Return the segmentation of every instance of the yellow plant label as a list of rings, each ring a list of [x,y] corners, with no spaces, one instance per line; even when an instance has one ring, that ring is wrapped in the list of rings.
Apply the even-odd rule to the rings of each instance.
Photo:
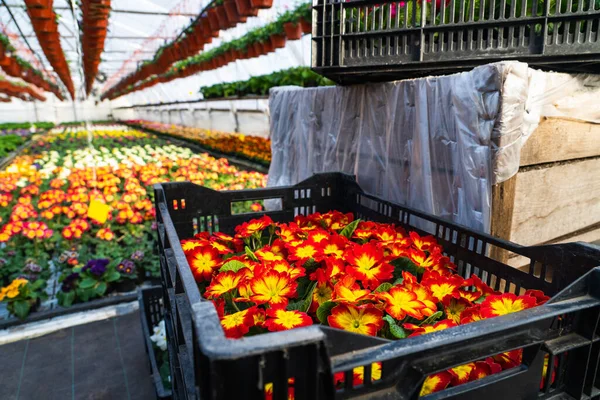
[[[88,218],[92,219],[100,223],[104,223],[107,219],[110,212],[110,206],[107,205],[97,200],[91,200],[89,205],[88,212]]]

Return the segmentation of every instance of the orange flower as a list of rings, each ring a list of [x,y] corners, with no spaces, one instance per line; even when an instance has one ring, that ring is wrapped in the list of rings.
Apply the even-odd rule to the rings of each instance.
[[[450,319],[446,319],[438,322],[433,325],[424,325],[420,326],[412,324],[402,324],[405,329],[413,331],[413,333],[408,337],[414,337],[433,332],[444,330],[452,327],[456,327],[458,325],[454,321]]]
[[[255,251],[255,255],[262,261],[280,261],[284,260],[284,256],[279,253],[275,252],[270,249],[270,246],[266,246],[262,248]]]
[[[267,303],[274,307],[285,307],[288,302],[288,298],[296,296],[297,283],[293,281],[287,273],[282,273],[272,270],[260,276],[255,277],[249,282],[253,295],[249,298],[258,305]]]
[[[189,254],[195,249],[203,246],[207,244],[203,241],[192,239],[188,239],[190,240],[185,240],[181,241],[181,245],[185,255]]]
[[[304,267],[294,266],[290,265],[287,261],[283,260],[279,261],[276,261],[265,263],[266,267],[274,270],[278,272],[284,272],[289,274],[292,279],[297,279],[306,275],[306,271]]]
[[[236,226],[235,231],[237,236],[244,238],[249,237],[260,232],[268,227],[274,223],[271,218],[265,215],[259,219],[255,219],[238,226]]]
[[[327,319],[330,326],[352,332],[375,336],[384,324],[383,319],[383,313],[371,304],[366,304],[361,306],[357,306],[346,304],[342,304],[334,307],[330,315]]]
[[[438,275],[434,277],[434,275],[430,275],[423,278],[422,285],[428,288],[434,297],[439,301],[443,301],[448,297],[460,298],[459,290],[464,284],[464,280],[460,277],[456,275],[448,276],[442,276]]]
[[[410,249],[409,254],[409,258],[418,266],[422,268],[430,268],[437,264],[438,255],[434,253],[427,255],[425,252],[418,249]]]
[[[501,372],[502,368],[499,364],[495,362],[493,358],[489,357],[484,361],[479,361],[475,362],[475,366],[470,374],[470,381],[481,379],[485,377],[496,373]]]
[[[344,255],[345,260],[350,264],[347,268],[347,272],[352,275],[357,279],[362,281],[368,288],[375,289],[381,281],[392,279],[394,267],[384,262],[384,257],[383,252],[372,244],[365,244],[363,245],[355,245],[347,249]]]
[[[249,277],[252,274],[248,268],[241,268],[238,272],[228,271],[217,274],[212,280],[205,293],[207,298],[212,298],[220,296],[233,290],[237,289],[241,281]]]
[[[467,300],[463,299],[447,298],[447,301],[444,302],[444,309],[448,319],[453,320],[456,324],[460,324],[463,312],[468,308],[470,304]]]
[[[430,236],[421,237],[417,232],[411,231],[409,234],[414,246],[418,249],[422,251],[427,251],[437,244],[435,237],[428,235]]]
[[[542,291],[538,290],[526,290],[525,295],[533,297],[536,299],[536,305],[541,305],[548,301],[550,297],[545,295]]]
[[[446,388],[450,383],[452,379],[452,375],[445,371],[427,377],[424,382],[422,388],[420,392],[420,396],[426,396],[426,395],[440,391]]]
[[[334,286],[334,301],[339,302],[357,305],[359,301],[371,299],[372,298],[371,291],[363,289],[356,283],[356,280],[353,276],[347,275]]]
[[[226,337],[232,339],[236,338],[240,338],[247,333],[254,323],[253,315],[256,309],[257,308],[253,307],[246,310],[241,311],[236,313],[224,316],[221,319],[221,324],[225,333]]]
[[[515,350],[499,354],[492,356],[493,360],[501,366],[502,370],[510,369],[521,365],[522,361],[523,349]]]
[[[318,229],[311,231],[308,235],[308,240],[316,244],[320,243],[329,239],[330,235],[324,230],[320,229]]]
[[[480,305],[478,304],[476,305],[471,307],[464,310],[461,314],[461,324],[466,324],[485,319],[485,318],[481,317],[480,312]]]
[[[319,242],[319,250],[317,255],[315,255],[315,260],[320,261],[330,257],[337,259],[342,259],[344,252],[345,248],[347,247],[348,241],[345,237],[340,235],[335,234],[327,239]]]
[[[395,320],[402,320],[408,315],[419,320],[423,318],[422,310],[427,307],[422,302],[418,300],[417,294],[400,286],[396,286],[388,290],[390,291],[377,294],[377,297],[385,302],[385,309]]]
[[[318,283],[313,292],[313,301],[311,305],[311,311],[316,313],[317,307],[326,302],[331,300],[333,295],[333,290],[329,284],[325,282],[321,283]]]
[[[310,241],[305,241],[300,244],[296,246],[289,244],[287,248],[289,252],[289,260],[297,260],[303,263],[316,256],[318,252],[318,245]]]
[[[451,385],[454,386],[460,385],[469,382],[472,373],[476,367],[476,363],[470,363],[455,367],[447,371],[452,375]]]
[[[480,313],[483,317],[488,318],[500,316],[524,310],[536,306],[536,298],[526,295],[520,296],[510,293],[505,293],[501,295],[489,295],[481,304],[481,308]]]
[[[210,281],[213,273],[216,270],[221,266],[223,262],[219,257],[218,252],[209,246],[203,246],[194,249],[187,257],[192,272],[197,281],[204,281],[202,280]]]
[[[306,313],[295,310],[293,311],[287,311],[283,309],[269,309],[265,312],[268,317],[264,324],[269,331],[280,331],[312,325],[312,320]]]

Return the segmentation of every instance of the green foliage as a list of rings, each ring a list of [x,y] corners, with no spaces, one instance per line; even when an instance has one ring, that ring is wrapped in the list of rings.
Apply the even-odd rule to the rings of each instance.
[[[16,135],[8,135],[4,136],[0,136],[0,157],[4,157],[24,143],[25,140],[21,137]]]
[[[219,272],[233,271],[234,273],[239,271],[241,269],[246,267],[247,266],[243,263],[239,261],[235,260],[233,260],[226,262],[219,270]]]
[[[307,67],[299,67],[281,71],[266,75],[253,77],[246,81],[242,81],[230,83],[223,83],[201,88],[200,91],[206,99],[228,97],[235,95],[241,97],[251,95],[267,95],[269,91],[272,87],[293,85],[293,86],[308,87],[327,86],[335,84],[332,81],[317,74]]]
[[[327,317],[331,314],[331,310],[338,304],[332,301],[327,301],[319,306],[316,313],[317,317],[322,324],[327,325],[328,325]]]
[[[389,315],[384,315],[386,316],[382,319],[388,323],[389,331],[392,337],[390,338],[399,339],[403,339],[407,337],[408,335],[406,331],[400,326],[397,324],[395,319]]]
[[[353,221],[347,225],[341,230],[340,235],[344,236],[349,239],[351,239],[354,232],[361,220],[359,219],[358,219]]]

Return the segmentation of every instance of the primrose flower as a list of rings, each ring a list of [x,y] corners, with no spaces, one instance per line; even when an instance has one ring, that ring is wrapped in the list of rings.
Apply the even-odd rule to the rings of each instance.
[[[280,331],[312,325],[312,320],[306,313],[295,310],[293,311],[287,311],[283,309],[271,309],[266,310],[266,316],[268,317],[264,323],[269,331]]]
[[[433,393],[440,391],[448,387],[452,379],[452,375],[445,371],[427,377],[424,382],[420,394],[421,397]]]
[[[242,281],[249,278],[251,274],[250,270],[247,268],[241,268],[238,272],[228,271],[217,274],[212,280],[206,291],[207,298],[214,298],[230,292],[238,288]]]
[[[297,283],[286,273],[282,273],[272,270],[260,276],[254,277],[250,282],[250,288],[254,294],[249,298],[257,304],[263,304],[267,303],[273,307],[286,307],[289,298],[296,296]]]
[[[221,266],[223,262],[219,256],[218,252],[209,246],[205,246],[196,248],[187,256],[188,262],[197,281],[201,281],[205,280],[208,281],[211,279],[213,272]]]
[[[224,316],[221,319],[221,325],[224,331],[227,338],[233,339],[240,338],[247,333],[254,323],[253,315],[256,309],[255,307]]]
[[[342,304],[334,307],[330,315],[327,319],[330,326],[352,332],[375,336],[384,325],[383,318],[383,313],[371,304],[366,304],[361,306],[357,306],[346,304]]]
[[[108,259],[93,259],[88,261],[88,262],[82,269],[83,272],[88,271],[93,275],[100,277],[106,272],[106,268],[110,262]]]
[[[481,308],[480,312],[483,317],[488,318],[500,316],[524,310],[536,306],[537,300],[536,298],[528,295],[518,296],[511,293],[505,293],[501,295],[489,295],[481,304]]]
[[[250,237],[256,233],[260,232],[273,224],[271,218],[265,215],[262,218],[253,220],[238,226],[234,229],[237,235],[242,238]]]
[[[374,289],[379,285],[380,281],[384,281],[392,278],[394,267],[384,262],[384,256],[382,250],[371,244],[365,244],[363,245],[355,245],[348,248],[344,254],[344,258],[348,263],[347,272],[365,283],[369,288]]]
[[[399,286],[395,286],[387,292],[380,293],[376,296],[385,302],[385,309],[395,320],[403,320],[407,315],[419,320],[423,319],[424,315],[421,311],[426,308],[425,304],[418,300],[417,294],[404,288]]]

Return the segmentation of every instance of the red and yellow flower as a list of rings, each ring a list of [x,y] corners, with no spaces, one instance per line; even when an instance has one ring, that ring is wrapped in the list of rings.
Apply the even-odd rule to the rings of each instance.
[[[291,279],[290,275],[284,272],[279,272],[272,270],[259,276],[255,276],[250,282],[250,288],[253,294],[250,299],[258,305],[266,303],[273,307],[284,307],[288,304],[288,299],[296,296],[296,291],[297,283]]]
[[[244,335],[249,332],[249,330],[254,324],[254,316],[255,308],[249,308],[249,309],[237,312],[232,314],[226,315],[221,318],[221,325],[224,331],[227,338],[235,339],[240,338]]]
[[[381,282],[392,278],[394,267],[388,264],[384,260],[384,256],[382,250],[371,244],[365,244],[363,245],[354,245],[347,249],[344,255],[345,261],[349,264],[346,271],[357,279],[363,282],[363,284],[374,290]]]
[[[375,336],[384,324],[383,319],[383,313],[371,304],[366,304],[361,306],[357,306],[346,304],[342,304],[335,306],[332,310],[331,315],[328,316],[327,320],[330,326],[352,332]]]
[[[308,314],[296,310],[292,311],[288,311],[278,308],[271,308],[266,311],[267,320],[263,323],[269,331],[281,331],[312,325],[312,319]]]
[[[187,259],[193,274],[197,281],[210,281],[213,274],[223,263],[223,261],[219,256],[218,252],[209,246],[204,246],[193,249],[187,256]]]
[[[408,330],[412,331],[412,333],[409,337],[419,336],[425,334],[443,330],[458,326],[454,321],[450,319],[446,319],[438,322],[433,325],[422,325],[420,326],[412,324],[403,324],[403,327]]]
[[[422,388],[420,392],[420,396],[425,396],[429,394],[437,392],[447,388],[450,383],[452,379],[452,375],[448,372],[444,371],[427,377],[424,382]]]
[[[385,302],[385,311],[397,320],[403,320],[407,315],[419,320],[423,319],[424,315],[421,311],[426,308],[424,303],[418,300],[418,297],[416,293],[399,286],[395,286],[387,292],[380,293],[376,296]]]
[[[480,315],[486,318],[496,317],[525,310],[536,306],[537,298],[528,295],[518,296],[511,293],[505,293],[501,295],[489,295],[481,304]]]

